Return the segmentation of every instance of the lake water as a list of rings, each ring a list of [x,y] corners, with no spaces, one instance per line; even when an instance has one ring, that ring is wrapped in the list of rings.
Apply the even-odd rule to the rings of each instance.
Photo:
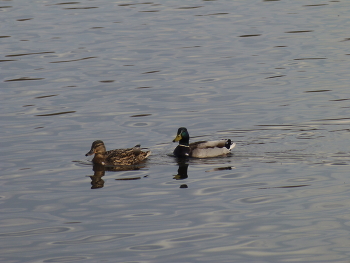
[[[349,90],[350,28],[348,1],[316,1],[238,0],[196,1],[172,0],[155,2],[135,1],[35,1],[1,0],[0,5],[0,92],[1,166],[0,262],[137,262],[141,263],[188,262],[350,262],[350,230],[350,94]],[[96,139],[103,140],[108,149],[131,147],[137,144],[152,150],[151,158],[136,171],[105,171],[92,166],[85,154]],[[193,140],[231,138],[237,145],[231,156],[178,162],[171,154],[176,145],[171,142],[180,126],[187,127]]]

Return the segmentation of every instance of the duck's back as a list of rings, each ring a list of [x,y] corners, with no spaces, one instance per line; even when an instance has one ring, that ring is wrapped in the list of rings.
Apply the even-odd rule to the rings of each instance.
[[[201,141],[195,142],[190,144],[190,145],[193,149],[194,147],[199,149],[214,148],[216,147],[221,148],[225,147],[227,140],[217,140],[215,141]]]
[[[203,149],[197,148],[195,149],[191,152],[191,156],[197,158],[203,158],[214,157],[227,154],[231,152],[226,148],[219,148],[215,147],[217,148],[201,148]]]
[[[149,156],[151,152],[149,151],[145,152],[141,151],[137,151],[136,152],[134,148],[130,148],[126,149],[118,149],[106,152],[106,163],[114,165],[132,165],[137,164],[141,162]]]
[[[230,141],[232,140],[218,140],[216,141],[203,141],[192,143],[190,145],[191,152],[191,156],[197,158],[204,158],[220,156],[221,155],[225,155],[231,152],[231,151],[235,146],[236,145]]]

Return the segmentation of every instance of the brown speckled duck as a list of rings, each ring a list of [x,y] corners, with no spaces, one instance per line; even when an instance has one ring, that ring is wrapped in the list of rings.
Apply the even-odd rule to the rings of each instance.
[[[212,141],[202,141],[191,143],[189,143],[190,136],[186,128],[180,127],[178,130],[177,135],[173,142],[179,142],[179,145],[175,149],[173,153],[177,157],[187,157],[202,158],[215,157],[223,155],[229,154],[236,144],[229,139]]]
[[[151,151],[141,151],[140,145],[136,145],[136,146],[132,148],[122,149],[118,149],[107,151],[104,144],[102,140],[97,140],[92,143],[91,150],[85,155],[87,156],[95,154],[94,158],[92,160],[93,164],[112,165],[135,165],[140,163],[146,159],[151,153]]]

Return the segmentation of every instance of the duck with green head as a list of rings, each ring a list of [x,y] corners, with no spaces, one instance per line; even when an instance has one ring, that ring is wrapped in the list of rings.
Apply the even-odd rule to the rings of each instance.
[[[175,149],[173,153],[177,157],[185,157],[204,158],[220,156],[229,154],[236,144],[229,139],[220,140],[212,141],[202,141],[191,143],[189,143],[190,135],[185,127],[180,127],[175,138],[172,142],[179,142],[179,145]]]
[[[87,156],[95,154],[92,160],[93,164],[108,165],[135,165],[140,163],[144,161],[151,153],[150,151],[141,151],[140,145],[137,145],[132,148],[122,149],[118,149],[107,151],[104,144],[102,140],[97,140],[92,143],[91,150],[85,155]]]

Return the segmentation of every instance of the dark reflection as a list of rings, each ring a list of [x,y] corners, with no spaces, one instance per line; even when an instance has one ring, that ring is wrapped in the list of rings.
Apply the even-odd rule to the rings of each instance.
[[[45,78],[36,78],[24,77],[20,77],[22,78],[12,79],[6,80],[3,82],[9,82],[20,81],[35,80],[41,80]]]
[[[86,57],[84,58],[77,59],[71,60],[57,61],[48,62],[51,63],[58,63],[73,62],[80,61],[89,59],[93,59],[97,57]]]
[[[189,7],[180,7],[176,9],[194,9],[204,7],[202,6],[191,6]]]
[[[5,62],[14,61],[18,61],[16,60],[0,60],[0,62]],[[0,38],[1,38],[1,37],[0,36]]]
[[[66,2],[62,3],[57,3],[52,5],[63,5],[74,4],[78,4],[81,2]]]
[[[265,78],[265,79],[269,79],[283,77],[287,75],[275,75],[277,76],[273,76]]]
[[[94,9],[99,7],[75,7],[73,8],[63,8],[66,10],[76,10],[83,9],[81,10],[88,9]]]
[[[104,181],[102,178],[105,174],[105,167],[102,165],[101,165],[98,164],[93,166],[94,175],[89,177],[91,178],[91,189],[95,189],[102,188],[104,185]]]
[[[326,58],[320,57],[316,57],[314,58],[311,57],[307,58],[298,58],[293,60],[319,60],[328,59]]]
[[[93,167],[94,174],[93,176],[89,176],[91,179],[91,189],[96,189],[105,187],[104,186],[104,180],[101,178],[105,175],[105,171],[109,171],[113,172],[124,171],[138,170],[144,167],[145,167],[145,165],[141,166],[141,165],[121,166],[106,166],[99,164],[94,164]],[[137,180],[142,178],[140,177],[133,177],[131,178],[124,178],[114,179],[117,180]]]
[[[248,35],[241,35],[238,37],[252,37],[261,36],[261,34],[252,34]]]
[[[67,112],[62,112],[54,113],[46,114],[34,115],[37,116],[44,116],[42,117],[47,116],[51,116],[58,115],[67,114],[74,113],[77,111],[65,111]]]
[[[327,4],[312,4],[310,5],[303,5],[303,7],[311,7],[322,6],[329,5]]]
[[[54,52],[49,51],[47,52],[39,52],[25,53],[17,54],[7,55],[4,57],[10,57],[25,56],[30,55],[45,54],[56,53]]]
[[[130,177],[126,178],[118,178],[114,180],[123,181],[134,180],[138,180],[142,178],[140,177]]]
[[[300,30],[298,31],[288,31],[284,33],[304,33],[313,32],[313,30]]]
[[[24,19],[18,19],[16,20],[21,22],[22,21],[26,21],[34,19],[32,18],[26,18]]]
[[[205,171],[207,172],[222,171],[225,170],[232,170],[232,167],[230,166],[226,166],[228,167],[219,167],[208,170]]]
[[[176,161],[178,166],[178,170],[176,175],[173,175],[173,179],[177,180],[181,180],[188,179],[188,168],[190,163],[193,164],[205,164],[212,165],[213,163],[214,162],[210,162],[214,159],[209,160],[205,159],[206,160],[201,159],[181,158],[177,158],[175,159]],[[207,170],[204,172],[213,172],[231,170],[235,168],[232,166],[225,166],[223,167],[218,167]],[[180,188],[188,188],[188,184],[182,184],[181,186],[180,184]]]
[[[321,90],[316,90],[304,91],[304,93],[310,93],[325,92],[331,91],[333,90],[323,89],[319,89]]]
[[[35,99],[48,98],[48,97],[59,96],[56,94],[54,95],[47,95],[43,96],[35,97]]]
[[[201,15],[194,15],[197,16],[207,16],[222,15],[226,15],[230,13],[226,13],[222,12],[224,13],[216,13]],[[205,0],[207,1],[209,0]]]
[[[140,114],[138,115],[133,115],[129,117],[141,117],[150,116],[153,114]]]
[[[309,186],[311,185],[303,184],[305,185],[297,185],[283,186],[271,187],[257,188],[260,189],[265,189],[280,188],[295,188]]]
[[[181,180],[189,178],[187,173],[189,164],[188,165],[187,159],[179,159],[177,160],[178,164],[178,171],[176,175],[175,174],[173,179],[177,180]]]
[[[189,163],[187,162],[190,161],[186,158],[177,158],[178,167],[178,171],[176,175],[174,175],[173,179],[178,180],[183,180],[188,178],[188,173],[187,175]],[[178,188],[188,188],[188,186],[187,184],[183,184]]]

